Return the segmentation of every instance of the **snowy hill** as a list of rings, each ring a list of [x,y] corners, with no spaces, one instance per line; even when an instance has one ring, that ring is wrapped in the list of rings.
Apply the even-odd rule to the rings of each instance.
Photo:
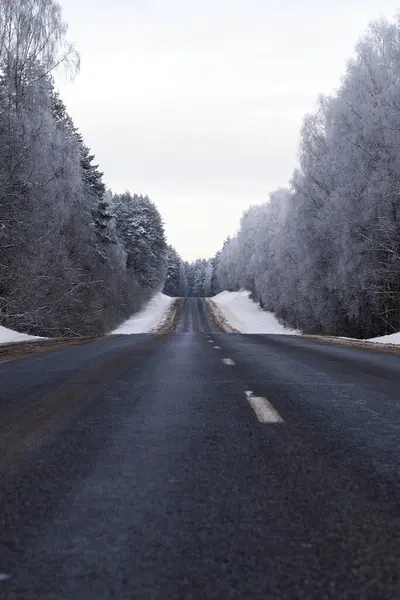
[[[163,320],[174,299],[161,293],[157,293],[141,311],[135,314],[113,331],[112,334],[123,334],[125,335],[151,332],[157,328]]]
[[[385,344],[400,344],[400,332],[396,333],[395,333],[388,335],[382,336],[374,338],[370,338],[368,341]]]
[[[237,292],[231,292],[225,291],[213,297],[212,300],[218,307],[229,324],[242,333],[253,333],[299,335],[301,332],[284,327],[271,312],[264,311],[259,305],[250,299],[250,291],[242,290]]]
[[[28,341],[30,340],[45,339],[39,337],[21,333],[11,330],[0,325],[0,344]]]

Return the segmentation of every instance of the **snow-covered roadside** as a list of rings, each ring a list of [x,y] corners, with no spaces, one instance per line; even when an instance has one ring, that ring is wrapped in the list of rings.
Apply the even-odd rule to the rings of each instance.
[[[250,299],[250,291],[242,290],[237,292],[230,292],[224,291],[211,299],[219,309],[228,324],[237,331],[244,333],[249,333],[299,335],[303,334],[299,331],[286,328],[276,319],[273,313],[265,311],[257,304]],[[392,334],[363,340],[353,338],[329,336],[312,336],[327,340],[341,340],[361,344],[366,342],[370,342],[387,345],[400,345],[400,332]]]
[[[370,340],[365,340],[368,341],[383,344],[395,344],[400,345],[400,332],[396,333],[369,339]]]
[[[111,333],[114,334],[125,334],[125,335],[151,332],[156,330],[162,323],[168,310],[171,306],[175,299],[160,293],[156,294],[142,310],[131,317]]]
[[[17,342],[25,342],[23,341],[46,339],[39,337],[30,335],[17,332],[4,327],[0,325],[0,344],[5,344]]]
[[[236,292],[230,292],[224,291],[210,299],[215,303],[230,326],[243,333],[249,333],[300,335],[301,332],[284,327],[271,312],[264,311],[260,306],[250,299],[250,291],[243,290]]]
[[[379,336],[374,338],[364,339],[344,337],[331,337],[331,339],[337,339],[354,342],[363,343],[378,343],[384,345],[400,345],[400,332],[395,333],[383,336]],[[329,336],[325,336],[328,338]]]

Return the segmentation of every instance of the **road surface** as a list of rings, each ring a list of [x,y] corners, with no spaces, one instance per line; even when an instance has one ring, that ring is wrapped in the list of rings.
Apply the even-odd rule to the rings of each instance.
[[[224,334],[215,331],[201,299],[187,299],[175,334],[122,336],[0,365],[0,597],[5,599],[94,600],[105,598],[144,600],[268,599],[364,599],[379,600],[399,598],[400,530],[399,493],[400,357],[357,348],[331,346],[292,336]]]

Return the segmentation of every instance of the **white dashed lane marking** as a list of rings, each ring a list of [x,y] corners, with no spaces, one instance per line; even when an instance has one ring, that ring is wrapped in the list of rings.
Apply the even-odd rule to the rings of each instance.
[[[250,391],[246,391],[245,394],[248,401],[252,407],[259,421],[265,423],[283,423],[283,420],[279,414],[275,409],[265,397],[257,397],[252,394],[254,393]]]
[[[232,366],[236,364],[232,359],[228,358],[223,358],[222,361],[225,365]]]
[[[220,347],[216,345],[215,347],[214,345],[214,349],[220,350],[221,348]]]
[[[4,573],[0,572],[0,582],[8,580],[10,577],[10,576]]]

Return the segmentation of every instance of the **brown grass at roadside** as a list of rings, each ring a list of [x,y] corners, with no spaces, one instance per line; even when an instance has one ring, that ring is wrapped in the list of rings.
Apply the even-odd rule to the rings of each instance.
[[[172,303],[161,322],[157,327],[152,330],[152,332],[157,333],[168,333],[174,331],[179,320],[180,315],[183,305],[184,298],[176,298]]]
[[[221,311],[217,305],[209,298],[205,298],[205,303],[210,317],[212,321],[216,328],[222,332],[229,333],[242,333],[229,324],[227,320],[223,315]]]

